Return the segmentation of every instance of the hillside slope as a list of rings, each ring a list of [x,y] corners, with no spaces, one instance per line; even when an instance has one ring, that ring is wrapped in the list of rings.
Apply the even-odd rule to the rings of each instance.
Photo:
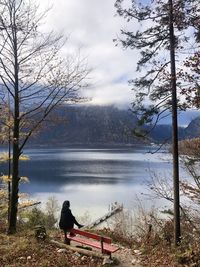
[[[115,144],[132,144],[144,142],[144,140],[136,138],[133,134],[133,130],[137,123],[137,118],[127,110],[121,110],[111,106],[69,106],[65,107],[61,107],[57,109],[53,116],[54,117],[53,122],[50,120],[44,123],[42,131],[30,140],[29,144],[34,145],[55,145],[96,144],[106,144],[110,145]],[[160,124],[153,128],[148,135],[149,139],[149,142],[162,142],[164,141],[171,142],[172,128],[170,124],[162,125]],[[189,124],[187,128],[179,127],[179,139],[193,138],[200,136],[200,117],[198,117]],[[148,131],[152,127],[147,127],[143,127]]]
[[[46,122],[43,130],[33,139],[32,138],[30,144],[50,144],[54,145],[59,144],[99,144],[97,143],[106,144],[120,143],[122,144],[133,143],[138,142],[132,134],[132,129],[135,127],[137,120],[129,111],[125,110],[120,110],[114,107],[110,106],[105,107],[95,106],[90,106],[76,107],[70,106],[72,107],[63,107],[56,111],[55,116],[59,118],[56,123],[52,123]]]

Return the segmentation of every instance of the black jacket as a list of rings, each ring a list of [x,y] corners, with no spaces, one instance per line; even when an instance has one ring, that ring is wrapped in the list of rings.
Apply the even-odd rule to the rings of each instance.
[[[69,208],[62,208],[61,213],[59,224],[60,229],[67,230],[69,230],[74,227],[74,224],[78,225],[76,226],[80,226],[80,225],[76,220],[71,211]]]

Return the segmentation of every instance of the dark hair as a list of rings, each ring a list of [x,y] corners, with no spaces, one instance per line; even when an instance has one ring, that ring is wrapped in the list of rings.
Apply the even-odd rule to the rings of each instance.
[[[67,200],[63,202],[63,204],[62,208],[69,208],[70,206],[70,201]]]

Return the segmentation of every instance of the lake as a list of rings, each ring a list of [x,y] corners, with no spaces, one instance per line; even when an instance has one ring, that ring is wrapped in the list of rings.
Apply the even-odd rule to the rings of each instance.
[[[151,178],[151,170],[166,176],[171,176],[172,171],[171,156],[163,149],[155,154],[147,153],[150,151],[155,151],[155,147],[147,146],[125,146],[127,147],[92,148],[31,148],[24,151],[31,159],[25,162],[20,162],[21,176],[29,177],[30,183],[20,185],[20,191],[29,193],[31,197],[43,203],[51,196],[55,197],[61,205],[64,200],[70,200],[72,209],[75,214],[83,215],[87,210],[93,219],[98,217],[108,211],[108,206],[116,201],[128,208],[133,207],[136,196],[143,199],[144,205],[148,207],[156,204],[145,197],[145,193],[149,193],[147,185]],[[1,165],[1,172],[4,172],[5,166]],[[157,202],[156,205],[164,204]]]

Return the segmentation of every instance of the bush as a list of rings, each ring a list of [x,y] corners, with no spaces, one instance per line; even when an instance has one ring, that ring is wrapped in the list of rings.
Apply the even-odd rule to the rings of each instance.
[[[21,213],[21,217],[24,218],[22,221],[25,221],[24,226],[29,228],[33,228],[36,226],[41,225],[45,227],[47,229],[51,229],[55,228],[55,225],[57,221],[56,213],[58,209],[58,207],[57,200],[53,197],[52,197],[47,200],[45,211],[37,207],[33,207]]]
[[[46,217],[45,213],[38,208],[33,207],[30,211],[26,212],[25,213],[24,215],[27,220],[26,225],[29,228],[33,228],[38,225],[44,225],[45,227],[46,223]]]

